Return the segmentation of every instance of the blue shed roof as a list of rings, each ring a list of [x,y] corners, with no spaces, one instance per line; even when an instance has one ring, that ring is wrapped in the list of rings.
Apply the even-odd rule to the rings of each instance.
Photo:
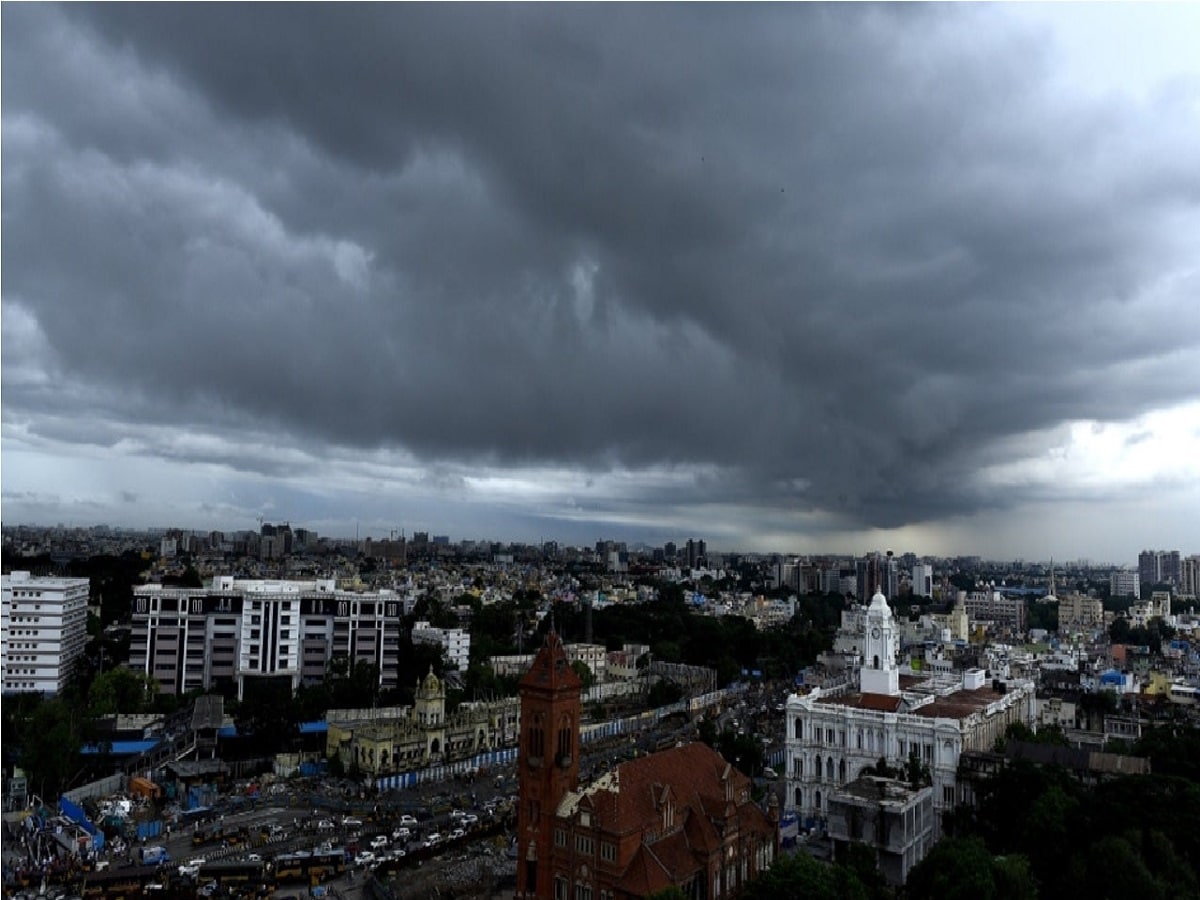
[[[112,741],[108,752],[114,755],[133,755],[148,751],[158,745],[159,741],[155,739],[147,740],[121,741]],[[94,744],[83,745],[80,753],[97,755],[102,752],[100,745]]]

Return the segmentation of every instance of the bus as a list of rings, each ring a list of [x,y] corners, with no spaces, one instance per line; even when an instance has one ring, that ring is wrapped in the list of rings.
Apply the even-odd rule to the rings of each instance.
[[[220,860],[207,863],[201,868],[200,877],[205,883],[214,880],[223,887],[237,887],[243,892],[249,889],[259,889],[273,886],[274,879],[269,865],[262,860]]]
[[[344,874],[346,870],[346,858],[342,848],[336,847],[326,851],[301,851],[277,856],[274,861],[275,877],[278,882],[299,881],[309,884]]]

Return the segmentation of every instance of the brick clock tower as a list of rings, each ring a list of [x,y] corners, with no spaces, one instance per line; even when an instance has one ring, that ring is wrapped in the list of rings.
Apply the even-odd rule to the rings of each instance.
[[[571,666],[560,638],[551,630],[528,671],[520,681],[519,802],[517,821],[517,898],[550,898],[552,894],[551,860],[555,810],[565,793],[578,788],[579,732],[582,682]]]

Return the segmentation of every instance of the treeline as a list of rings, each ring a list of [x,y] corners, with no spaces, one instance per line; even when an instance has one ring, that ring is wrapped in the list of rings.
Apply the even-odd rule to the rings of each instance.
[[[739,615],[712,616],[698,614],[685,600],[683,587],[672,583],[657,583],[658,599],[647,603],[616,605],[592,610],[592,640],[616,651],[626,644],[647,644],[653,660],[714,668],[720,686],[739,679],[743,669],[761,671],[766,678],[789,678],[814,661],[819,654],[830,648],[846,602],[842,595],[809,595],[799,598],[796,615],[784,626],[759,631],[751,621]],[[552,623],[565,641],[583,641],[587,632],[587,608],[571,604],[556,604]],[[549,615],[540,624],[539,636],[552,627]]]

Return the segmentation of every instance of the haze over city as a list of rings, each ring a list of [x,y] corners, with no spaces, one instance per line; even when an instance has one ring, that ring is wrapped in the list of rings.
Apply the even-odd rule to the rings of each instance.
[[[1200,67],[1200,5],[617,6],[4,4],[2,16],[2,511],[5,524],[59,522],[238,530],[288,520],[333,536],[419,530],[471,539],[658,542],[701,536],[717,549],[858,553],[882,546],[928,554],[1132,561],[1145,546],[1200,550]]]

